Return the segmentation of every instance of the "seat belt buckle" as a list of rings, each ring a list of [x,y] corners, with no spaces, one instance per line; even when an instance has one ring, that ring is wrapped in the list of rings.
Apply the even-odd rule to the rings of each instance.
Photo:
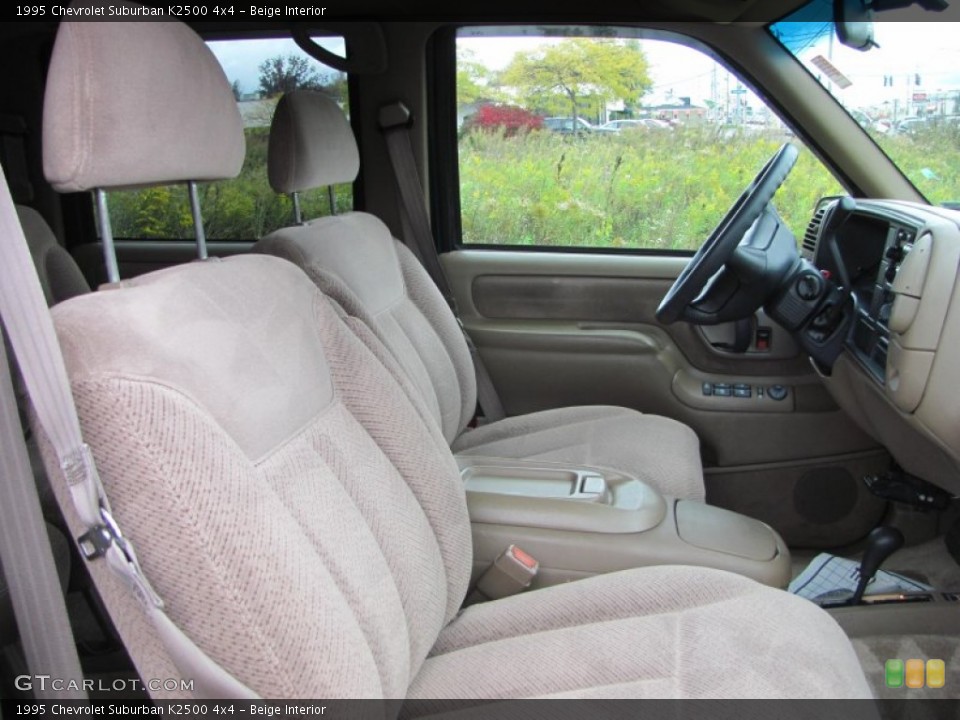
[[[498,599],[516,594],[528,588],[539,571],[539,562],[531,555],[512,543],[493,563],[483,574],[477,582],[477,589],[484,595],[492,600]]]

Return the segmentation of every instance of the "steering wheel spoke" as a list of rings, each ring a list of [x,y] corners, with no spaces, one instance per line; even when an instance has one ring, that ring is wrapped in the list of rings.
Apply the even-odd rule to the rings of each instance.
[[[787,230],[771,205],[771,200],[796,163],[798,152],[794,145],[786,143],[773,155],[724,216],[665,295],[656,312],[657,321],[667,324],[682,320],[697,324],[713,324],[743,316],[744,308],[760,299],[747,313],[755,311],[766,300],[767,285],[774,285],[782,278],[785,266],[796,262],[796,243],[790,232],[793,257],[788,257],[783,240],[778,241],[778,235]],[[741,291],[745,292],[740,302],[732,302]],[[750,243],[741,245],[753,229]]]

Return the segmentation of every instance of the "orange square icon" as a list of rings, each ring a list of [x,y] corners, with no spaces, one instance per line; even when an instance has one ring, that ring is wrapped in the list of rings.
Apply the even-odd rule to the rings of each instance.
[[[945,684],[945,662],[941,659],[932,659],[927,661],[926,666],[926,683],[928,688],[942,688]]]
[[[923,660],[917,659],[907,659],[905,669],[905,684],[907,688],[918,689],[924,687],[925,664]]]

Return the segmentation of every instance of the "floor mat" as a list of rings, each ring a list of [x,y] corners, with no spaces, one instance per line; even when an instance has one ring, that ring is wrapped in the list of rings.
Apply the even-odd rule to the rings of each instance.
[[[912,636],[892,635],[859,638],[851,640],[875,696],[882,699],[960,699],[960,638],[929,635],[916,635]],[[945,662],[946,680],[943,688],[887,688],[885,682],[885,662],[889,659],[909,660],[914,658],[924,660],[941,658]]]

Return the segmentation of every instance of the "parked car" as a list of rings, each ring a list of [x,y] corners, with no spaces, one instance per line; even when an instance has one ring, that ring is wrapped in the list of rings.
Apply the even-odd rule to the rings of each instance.
[[[640,119],[623,119],[610,121],[599,127],[602,128],[621,131],[626,130],[672,130],[673,128],[668,122],[661,120],[650,118],[642,118]]]
[[[908,117],[897,122],[894,129],[895,133],[900,134],[913,135],[924,130],[929,128],[930,124],[927,118],[923,117]]]
[[[580,135],[599,134],[614,134],[618,132],[618,128],[611,128],[604,126],[597,126],[592,124],[580,117],[576,118],[576,124],[573,117],[548,117],[543,119],[543,125],[545,129],[562,134],[576,134]]]

